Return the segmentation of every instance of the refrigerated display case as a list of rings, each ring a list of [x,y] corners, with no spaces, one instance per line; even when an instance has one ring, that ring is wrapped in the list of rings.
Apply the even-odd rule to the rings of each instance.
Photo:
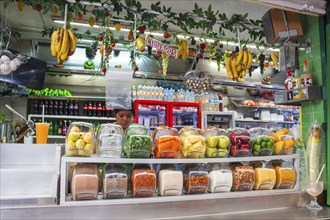
[[[170,102],[169,105],[169,126],[175,128],[179,130],[184,127],[187,126],[192,126],[195,128],[201,128],[201,106],[199,103],[189,102]]]
[[[202,119],[202,128],[203,130],[210,126],[213,126],[222,129],[226,129],[235,127],[235,116],[234,112],[219,112],[203,111],[201,121]]]
[[[153,100],[135,100],[134,103],[135,114],[134,123],[140,124],[145,126],[151,129],[154,129],[159,126],[164,125],[169,125],[169,102]]]

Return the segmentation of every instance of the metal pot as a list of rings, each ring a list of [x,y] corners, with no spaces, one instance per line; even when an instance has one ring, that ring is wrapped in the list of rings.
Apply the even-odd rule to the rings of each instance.
[[[10,120],[4,120],[4,121],[0,123],[0,138],[1,142],[8,143],[16,143],[16,132],[15,128],[11,122]]]

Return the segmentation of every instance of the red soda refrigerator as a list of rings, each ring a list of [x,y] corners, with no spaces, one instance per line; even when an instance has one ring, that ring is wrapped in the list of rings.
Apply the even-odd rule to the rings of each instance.
[[[196,128],[201,128],[201,107],[200,103],[190,102],[170,102],[169,105],[169,126],[177,129],[178,130],[186,126],[192,126]]]
[[[135,114],[134,119],[134,123],[140,124],[150,128],[152,130],[159,126],[164,125],[168,125],[169,127],[169,102],[154,100],[135,100],[134,103],[134,108]]]

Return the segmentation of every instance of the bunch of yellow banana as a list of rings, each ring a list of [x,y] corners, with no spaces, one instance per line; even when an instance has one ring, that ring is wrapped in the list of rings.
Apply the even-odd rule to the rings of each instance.
[[[273,65],[276,67],[278,67],[279,63],[278,62],[278,56],[279,56],[278,52],[274,52],[271,54],[271,58],[273,62]]]
[[[247,48],[243,48],[240,52],[233,54],[228,58],[226,59],[225,64],[227,73],[230,78],[234,81],[240,82],[244,82],[244,77],[246,74],[246,70],[247,70],[251,67],[252,63],[252,55],[250,51],[249,52]]]
[[[53,56],[57,57],[57,61],[61,66],[65,60],[66,62],[69,58],[69,56],[73,55],[76,49],[76,38],[73,32],[70,30],[62,28],[60,28],[55,30],[52,34],[51,39],[51,45],[50,47],[52,56]]]
[[[189,45],[187,40],[181,39],[179,40],[177,40],[178,52],[177,50],[176,58],[180,58],[178,57],[182,56],[182,59],[185,60],[188,56],[188,49]]]

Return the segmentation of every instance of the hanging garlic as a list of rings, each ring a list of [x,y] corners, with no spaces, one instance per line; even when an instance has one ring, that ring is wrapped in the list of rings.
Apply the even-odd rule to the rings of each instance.
[[[0,66],[0,73],[3,75],[7,75],[11,72],[10,67],[8,63],[2,63]]]
[[[2,55],[0,59],[4,62],[2,63],[9,63],[10,62],[10,58],[8,56],[4,55]]]
[[[17,58],[15,58],[9,62],[9,64],[11,71],[15,71],[21,64],[21,61]]]

